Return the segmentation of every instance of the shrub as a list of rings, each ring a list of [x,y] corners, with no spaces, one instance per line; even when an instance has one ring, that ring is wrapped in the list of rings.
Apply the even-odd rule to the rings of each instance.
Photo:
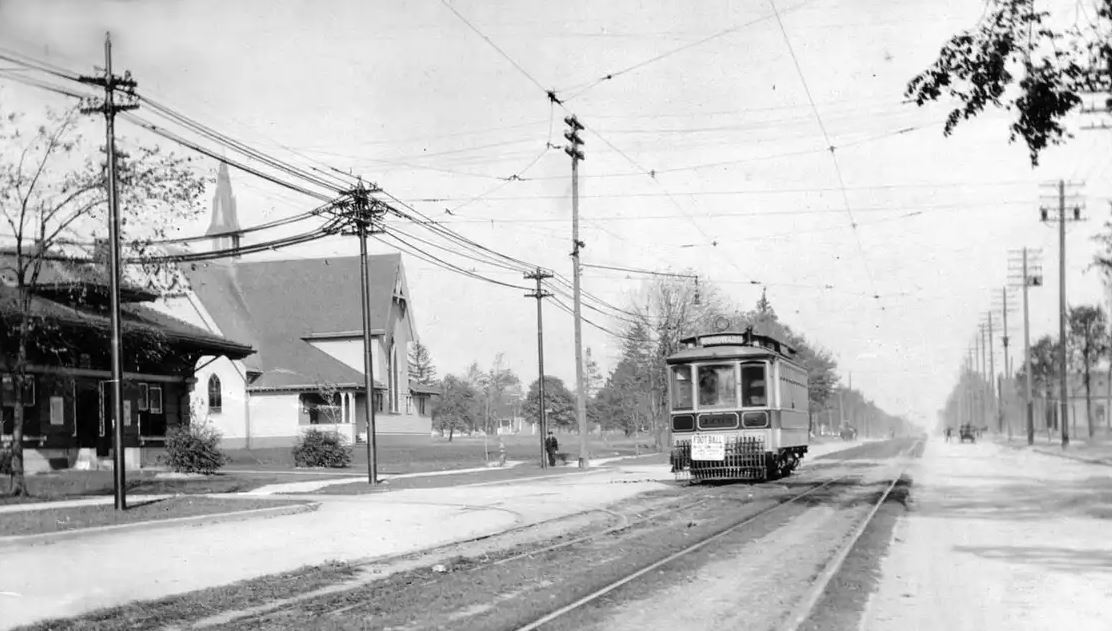
[[[212,474],[227,462],[227,458],[218,447],[221,436],[218,430],[207,424],[190,424],[184,427],[180,426],[171,429],[167,432],[165,461],[173,472]]]
[[[296,467],[321,467],[342,468],[350,466],[352,455],[351,449],[345,445],[344,438],[335,432],[323,432],[314,429],[304,433],[293,448],[293,455]]]

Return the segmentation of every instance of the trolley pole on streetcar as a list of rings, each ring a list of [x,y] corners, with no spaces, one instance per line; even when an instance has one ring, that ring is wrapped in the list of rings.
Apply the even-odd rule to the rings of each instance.
[[[139,108],[134,92],[136,84],[127,72],[122,78],[112,74],[111,33],[106,33],[104,46],[105,66],[103,77],[79,77],[80,82],[104,87],[104,96],[102,102],[86,104],[80,109],[84,113],[102,112],[106,122],[106,143],[109,251],[108,269],[110,281],[111,376],[114,484],[114,506],[116,510],[126,510],[126,483],[123,427],[125,422],[123,396],[123,352],[120,299],[121,269],[120,240],[121,225],[117,187],[117,175],[116,152],[114,141],[114,119],[117,112]],[[123,103],[115,102],[116,90],[122,90],[129,98]]]
[[[576,409],[579,432],[579,451],[578,468],[589,468],[588,434],[586,412],[586,395],[582,341],[581,288],[581,280],[580,251],[585,244],[579,239],[578,184],[578,163],[585,159],[581,146],[586,143],[578,135],[584,128],[573,114],[563,119],[570,129],[563,134],[570,144],[563,149],[571,157],[572,171],[572,229],[573,291],[575,355],[577,392],[576,397]]]
[[[538,427],[541,464],[541,469],[547,469],[548,465],[546,443],[547,431],[544,369],[542,302],[543,298],[551,296],[550,292],[543,290],[542,285],[543,280],[552,277],[552,273],[545,271],[538,267],[534,272],[524,274],[524,278],[535,280],[536,284],[536,291],[525,293],[526,297],[536,298],[537,307],[537,335],[538,357],[538,372],[539,376],[538,383]]]

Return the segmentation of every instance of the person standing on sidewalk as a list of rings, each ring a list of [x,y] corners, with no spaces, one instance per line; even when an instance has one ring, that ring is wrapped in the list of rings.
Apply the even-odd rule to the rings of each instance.
[[[558,441],[553,432],[549,431],[544,444],[548,459],[549,466],[555,466],[556,462],[556,456],[558,449]]]

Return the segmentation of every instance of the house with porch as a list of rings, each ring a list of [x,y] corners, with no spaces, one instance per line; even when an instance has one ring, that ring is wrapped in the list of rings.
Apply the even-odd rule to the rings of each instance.
[[[111,455],[113,430],[111,395],[111,330],[108,283],[100,266],[44,259],[39,275],[30,286],[30,311],[37,331],[28,347],[22,392],[16,393],[14,374],[18,344],[18,325],[21,315],[15,253],[0,251],[0,430],[0,443],[9,445],[14,438],[15,407],[23,409],[23,444],[27,471],[96,464]],[[125,283],[120,292],[124,374],[123,390],[125,463],[131,468],[139,466],[143,452],[161,449],[168,429],[190,421],[190,396],[197,359],[203,356],[242,360],[253,352],[252,347],[203,330],[150,307],[158,296]]]
[[[167,310],[212,333],[248,341],[257,353],[238,359],[220,355],[201,358],[196,365],[196,389],[208,419],[222,432],[224,449],[289,447],[309,428],[337,432],[353,444],[367,439],[359,256],[246,262],[235,257],[191,265],[182,270],[189,283],[187,290],[165,302]],[[377,441],[428,442],[431,438],[431,388],[408,382],[408,350],[416,335],[402,258],[399,254],[368,256],[371,297],[373,400]],[[220,164],[209,232],[214,250],[239,246],[239,225],[227,165]]]

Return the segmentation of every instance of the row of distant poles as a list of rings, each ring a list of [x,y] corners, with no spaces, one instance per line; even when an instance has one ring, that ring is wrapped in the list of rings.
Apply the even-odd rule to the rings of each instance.
[[[1041,250],[1024,247],[1009,252],[1007,284],[1000,289],[999,300],[978,326],[978,332],[969,348],[963,366],[966,371],[975,372],[983,378],[985,392],[963,390],[958,407],[959,424],[971,421],[977,414],[986,420],[990,415],[990,402],[995,403],[997,431],[1005,431],[1005,404],[1003,382],[996,384],[994,339],[995,311],[1000,310],[1003,322],[1004,375],[1014,375],[1009,353],[1008,314],[1014,306],[1009,303],[1009,288],[1019,287],[1022,291],[1024,359],[1024,413],[1028,445],[1034,443],[1034,403],[1032,388],[1028,289],[1044,285]],[[1065,238],[1067,222],[1082,220],[1083,200],[1080,194],[1081,183],[1060,181],[1043,184],[1044,190],[1054,188],[1040,196],[1040,220],[1045,223],[1057,223],[1059,240],[1059,340],[1057,361],[1061,393],[1067,393],[1067,361],[1066,242]],[[1069,446],[1068,397],[1059,395],[1059,422],[1062,446]]]
[[[1009,287],[1022,287],[1025,367],[1024,401],[1027,443],[1034,444],[1034,417],[1030,355],[1028,289],[1043,285],[1041,250],[1024,247],[1009,253],[1008,283],[1000,293],[1001,301],[980,325],[974,344],[970,346],[963,368],[985,376],[987,393],[962,392],[958,407],[959,423],[963,417],[971,421],[979,407],[983,419],[988,417],[988,401],[996,401],[998,430],[1003,432],[1004,410],[1003,386],[995,383],[993,340],[994,310],[999,307],[1003,318],[1004,373],[1014,374],[1008,353],[1009,341],[1007,324]],[[1069,445],[1067,349],[1066,325],[1067,315],[1066,292],[1066,248],[1065,229],[1067,221],[1081,221],[1084,204],[1080,191],[1083,183],[1060,180],[1043,184],[1044,193],[1040,193],[1040,213],[1042,223],[1058,223],[1059,241],[1059,343],[1057,360],[1059,377],[1059,421],[1062,448]],[[1104,96],[1103,107],[1087,106],[1080,109],[1081,114],[1112,114],[1112,97]],[[1081,126],[1087,131],[1107,131],[1112,129],[1106,120]],[[1104,74],[1112,94],[1112,65]],[[1112,402],[1112,380],[1108,385],[1108,398]],[[985,367],[986,350],[989,363]],[[1051,214],[1057,210],[1057,219]]]

